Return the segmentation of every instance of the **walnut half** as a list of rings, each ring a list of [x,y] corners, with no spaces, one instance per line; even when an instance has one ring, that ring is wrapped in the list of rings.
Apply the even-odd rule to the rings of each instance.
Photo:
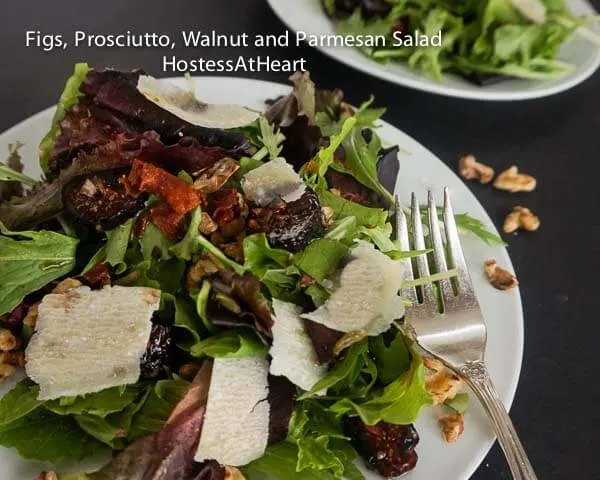
[[[475,156],[471,154],[467,154],[460,158],[459,163],[459,174],[464,178],[470,180],[479,180],[480,183],[485,184],[489,183],[493,178],[495,173],[492,168],[484,164],[477,162]]]
[[[518,167],[513,165],[499,174],[493,184],[494,187],[498,189],[508,191],[512,193],[517,192],[532,192],[536,187],[536,179],[530,175],[519,173]]]
[[[425,382],[426,389],[431,396],[434,405],[439,405],[443,403],[448,399],[453,398],[462,386],[463,382],[458,376],[444,366],[442,362],[432,357],[424,357],[424,363],[427,368],[433,371],[431,375],[426,375]]]
[[[538,229],[541,223],[539,218],[533,214],[533,212],[529,209],[521,206],[517,206],[506,216],[503,226],[503,231],[506,233],[511,233],[521,228],[528,231],[534,231]]]
[[[440,425],[441,425],[444,438],[447,443],[453,443],[461,436],[464,431],[464,416],[459,413],[453,413],[455,414],[446,415],[440,418],[439,421]]]
[[[495,259],[491,259],[484,262],[484,271],[491,285],[500,290],[508,290],[516,287],[519,283],[515,275],[512,274],[506,270],[498,266]]]

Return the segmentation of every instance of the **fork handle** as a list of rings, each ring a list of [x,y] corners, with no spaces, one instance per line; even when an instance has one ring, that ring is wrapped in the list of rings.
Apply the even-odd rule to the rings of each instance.
[[[496,391],[483,361],[478,361],[465,364],[459,370],[468,384],[478,397],[491,420],[499,442],[504,452],[514,480],[537,480],[536,475],[523,447],[512,422],[505,408]]]

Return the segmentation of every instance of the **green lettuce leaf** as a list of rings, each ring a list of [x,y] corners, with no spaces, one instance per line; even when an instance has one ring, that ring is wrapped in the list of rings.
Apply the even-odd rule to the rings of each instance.
[[[336,477],[328,471],[317,471],[307,468],[299,472],[296,469],[299,452],[297,445],[285,441],[269,446],[266,450],[264,455],[258,459],[241,468],[241,470],[249,480],[257,480],[266,478],[274,480],[284,479],[289,480],[334,480]]]
[[[192,346],[190,352],[193,356],[198,357],[206,356],[216,358],[223,357],[227,358],[257,356],[264,357],[267,352],[265,345],[261,343],[255,335],[251,331],[236,329],[230,329],[216,334],[203,340]]]
[[[318,175],[323,178],[329,167],[334,161],[334,156],[335,152],[352,130],[356,123],[356,119],[353,117],[348,117],[343,124],[341,130],[338,134],[332,135],[329,139],[329,145],[320,149],[315,158],[318,168]]]
[[[171,241],[167,239],[153,223],[149,223],[146,227],[143,234],[139,239],[140,249],[144,260],[153,260],[151,259],[166,260],[172,257],[170,249],[173,245]]]
[[[78,425],[74,418],[66,416],[62,416],[38,409],[23,417],[0,428],[0,445],[16,449],[22,458],[56,463],[62,460],[79,460],[90,455],[95,454],[103,449],[102,444],[94,438],[87,435]]]
[[[364,402],[356,402],[348,398],[343,398],[330,407],[331,411],[339,415],[356,413],[368,425],[373,425],[381,421],[403,425],[413,423],[416,419],[421,408],[432,403],[431,397],[425,388],[423,360],[419,353],[412,346],[410,350],[412,358],[409,370],[387,385],[380,394]]]
[[[326,206],[331,207],[334,211],[334,219],[338,220],[347,217],[355,217],[356,225],[370,227],[382,225],[386,222],[388,214],[384,209],[367,207],[343,198],[323,188],[317,188],[317,194],[322,206]]]
[[[157,382],[144,399],[143,403],[132,418],[130,430],[127,436],[128,441],[132,441],[137,438],[156,432],[160,431],[176,405],[182,397],[190,384],[177,376],[172,379],[162,380]]]
[[[349,250],[347,246],[335,240],[323,238],[312,241],[303,251],[294,255],[294,264],[301,270],[320,282],[333,273],[337,268],[342,258],[346,255]]]
[[[121,273],[126,269],[125,258],[129,243],[133,226],[133,219],[129,219],[124,223],[118,226],[114,229],[106,232],[107,240],[106,247],[106,262],[112,266],[117,267],[116,272]]]
[[[27,294],[34,292],[51,282],[69,273],[75,265],[78,240],[52,231],[30,231],[14,232],[7,230],[0,222],[0,315],[9,312],[20,303]]]
[[[126,388],[116,387],[106,389],[99,392],[75,397],[64,397],[60,399],[49,401],[44,404],[45,408],[59,415],[91,415],[99,417],[105,417],[112,413],[119,412],[123,410],[136,400],[140,392],[139,388],[135,386],[127,386]]]
[[[369,339],[369,349],[374,359],[377,368],[379,380],[385,385],[389,384],[409,369],[411,360],[409,351],[401,334],[397,334],[388,345],[383,338],[387,335],[387,332],[376,337]]]
[[[187,232],[183,239],[179,242],[171,247],[170,250],[177,258],[188,261],[192,259],[193,254],[197,253],[199,246],[199,238],[200,236],[199,229],[201,218],[201,212],[200,207],[197,207],[192,214]]]
[[[11,423],[25,417],[44,403],[43,401],[37,400],[39,393],[39,387],[30,380],[26,379],[20,382],[16,385],[0,399],[0,430]]]
[[[445,400],[444,404],[452,409],[457,412],[463,414],[468,410],[469,402],[469,397],[468,393],[464,392],[457,393],[453,398]]]
[[[39,147],[40,157],[40,165],[43,172],[47,174],[49,170],[48,163],[53,153],[55,140],[60,133],[60,121],[64,118],[66,111],[78,102],[79,97],[83,95],[79,90],[82,83],[86,75],[91,69],[87,63],[77,63],[74,68],[74,72],[72,76],[68,78],[63,91],[58,101],[49,132],[44,137],[41,142]]]
[[[244,262],[244,268],[248,270],[261,279],[268,270],[286,267],[292,262],[293,255],[285,250],[271,247],[268,242],[266,235],[263,232],[246,236],[243,241]]]

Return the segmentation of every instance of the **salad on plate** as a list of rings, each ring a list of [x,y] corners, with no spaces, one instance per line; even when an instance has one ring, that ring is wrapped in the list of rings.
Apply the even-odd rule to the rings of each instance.
[[[366,56],[379,63],[399,61],[435,80],[442,81],[445,73],[456,73],[479,85],[484,85],[506,78],[544,80],[563,75],[573,70],[573,65],[558,58],[559,49],[577,32],[590,41],[600,45],[600,36],[584,27],[589,18],[573,16],[563,0],[462,0],[458,1],[436,0],[426,1],[404,0],[321,0],[325,11],[336,23],[337,34],[346,36],[377,39],[377,41],[363,41],[360,49]]]
[[[403,474],[416,466],[418,435],[412,424],[425,406],[437,405],[459,419],[469,401],[458,380],[432,359],[423,356],[402,323],[403,311],[411,305],[400,296],[405,279],[400,260],[424,252],[401,250],[391,228],[399,146],[384,146],[375,129],[384,109],[372,107],[372,98],[355,109],[345,102],[342,91],[317,89],[307,72],[293,75],[290,95],[268,100],[263,114],[237,105],[207,104],[197,99],[194,92],[134,71],[96,70],[79,63],[62,92],[51,125],[39,148],[43,180],[24,176],[17,144],[12,147],[8,161],[0,167],[0,381],[21,380],[0,399],[0,446],[15,449],[23,458],[56,465],[67,460],[76,466],[39,477],[90,480],[113,479],[361,479],[360,459],[385,478]],[[458,214],[458,225],[489,243],[502,242],[468,214]],[[77,471],[78,460],[104,454],[104,463],[95,471]]]

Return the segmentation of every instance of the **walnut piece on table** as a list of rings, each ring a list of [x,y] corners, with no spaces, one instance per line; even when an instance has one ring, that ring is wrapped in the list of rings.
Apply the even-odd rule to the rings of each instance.
[[[459,161],[459,174],[464,178],[470,180],[478,180],[480,183],[485,184],[490,183],[496,173],[492,168],[482,163],[477,162],[475,156],[471,154],[468,154],[461,157]]]
[[[523,229],[527,231],[536,231],[541,225],[540,219],[529,209],[521,206],[515,206],[511,212],[506,217],[503,226],[504,233],[512,233],[519,229]]]
[[[495,259],[491,259],[484,262],[484,271],[488,280],[492,286],[500,290],[509,290],[516,287],[519,283],[517,277],[506,270],[498,266]]]
[[[527,174],[519,173],[518,167],[513,165],[506,170],[500,173],[496,178],[493,184],[495,188],[513,193],[518,192],[531,192],[536,188],[537,182],[535,178]]]

